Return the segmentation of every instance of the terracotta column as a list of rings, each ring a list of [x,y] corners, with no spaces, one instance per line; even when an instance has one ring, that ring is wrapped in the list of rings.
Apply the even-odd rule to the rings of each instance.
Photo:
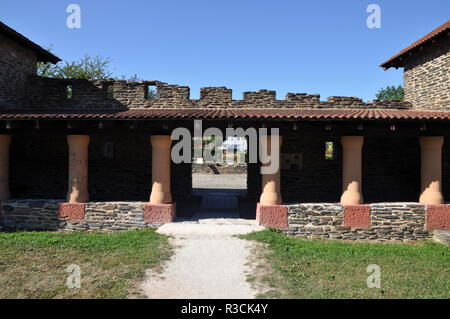
[[[68,186],[67,201],[71,203],[79,202],[82,203],[89,200],[88,188],[87,184],[88,172],[88,145],[90,139],[88,135],[68,135],[67,140],[69,147],[69,173]]]
[[[172,198],[170,188],[170,171],[171,159],[170,155],[171,139],[171,135],[155,135],[150,137],[152,148],[152,189],[150,197],[150,204],[168,204],[172,202]]]
[[[423,204],[442,204],[444,200],[441,189],[442,185],[441,176],[442,154],[442,148],[444,140],[442,136],[428,137],[420,137],[419,141],[421,149],[421,193],[419,202]]]
[[[9,181],[9,157],[10,149],[11,135],[0,135],[0,201],[6,200],[10,198]]]
[[[282,202],[280,187],[280,167],[278,167],[277,171],[273,174],[262,174],[262,193],[260,199],[260,205],[280,205]],[[271,155],[271,136],[267,136],[267,138],[262,138],[261,143],[262,151],[266,154]],[[282,138],[283,137],[279,136],[279,150],[278,155],[280,155],[281,144],[282,142]],[[270,166],[270,162],[266,164],[262,164],[262,166]],[[278,162],[280,166],[280,158],[278,158]]]
[[[362,156],[363,136],[342,136],[341,140],[343,155],[343,172],[342,176],[343,184],[343,193],[341,197],[341,204],[350,205],[355,205],[364,203],[361,191],[362,169],[361,170],[362,162]]]

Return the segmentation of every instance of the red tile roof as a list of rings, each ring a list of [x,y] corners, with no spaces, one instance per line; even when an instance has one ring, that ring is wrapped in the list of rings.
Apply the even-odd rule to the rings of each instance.
[[[405,65],[400,61],[401,57],[417,48],[425,43],[430,41],[440,35],[445,35],[450,29],[450,20],[449,20],[418,40],[395,55],[380,65],[385,70],[391,67],[401,67]]]
[[[0,21],[0,34],[4,35],[18,43],[30,49],[36,53],[39,62],[50,62],[54,64],[62,60],[61,59],[41,47],[24,36],[13,29],[9,27]]]
[[[3,111],[0,115],[0,120],[25,119],[68,119],[72,120],[83,119],[103,119],[107,120],[122,119],[237,119],[293,119],[316,120],[351,120],[355,119],[376,120],[450,120],[450,112],[436,111],[403,110],[385,109],[130,109],[128,110],[97,110],[71,111],[67,110],[59,111]]]

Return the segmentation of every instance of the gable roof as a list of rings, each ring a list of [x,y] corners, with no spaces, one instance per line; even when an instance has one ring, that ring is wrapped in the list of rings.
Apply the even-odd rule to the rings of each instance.
[[[9,38],[25,47],[30,49],[35,52],[37,56],[38,62],[50,62],[54,64],[62,60],[61,59],[41,47],[13,29],[9,27],[0,21],[0,34],[4,35]]]
[[[404,65],[402,59],[406,54],[411,53],[422,45],[430,43],[432,40],[442,36],[444,37],[449,34],[450,30],[450,20],[449,20],[432,31],[410,45],[380,65],[385,71],[391,67],[403,67]]]

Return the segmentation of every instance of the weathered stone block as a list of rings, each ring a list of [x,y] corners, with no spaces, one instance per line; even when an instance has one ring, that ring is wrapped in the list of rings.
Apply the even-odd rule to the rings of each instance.
[[[344,212],[344,226],[355,228],[359,228],[366,229],[370,227],[370,205],[345,205]]]
[[[85,204],[83,203],[60,203],[59,208],[59,219],[61,220],[74,221],[80,221],[84,220],[85,214]]]
[[[426,220],[426,229],[431,229],[450,230],[450,205],[427,205]]]
[[[175,217],[176,211],[176,203],[168,204],[153,204],[147,203],[144,207],[144,219],[145,223],[168,223],[172,222]]]

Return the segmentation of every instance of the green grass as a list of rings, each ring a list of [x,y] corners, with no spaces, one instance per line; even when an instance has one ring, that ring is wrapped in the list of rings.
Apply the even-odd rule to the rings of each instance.
[[[273,277],[266,279],[268,283],[278,287],[283,292],[280,297],[291,298],[450,298],[450,252],[448,246],[428,241],[414,244],[397,244],[357,243],[338,241],[310,240],[288,237],[274,230],[266,230],[242,236],[242,238],[259,241],[267,244],[271,252],[266,256],[273,269]],[[368,264],[376,264],[380,266],[381,272],[381,288],[368,288],[366,284],[367,277],[371,274],[366,272]]]
[[[157,234],[152,228],[133,231],[107,234],[103,233],[73,232],[26,232],[0,233],[0,288],[0,299],[5,298],[124,298],[131,294],[138,293],[136,289],[136,283],[144,277],[146,268],[155,267],[170,257],[171,250],[166,236]],[[81,288],[69,289],[66,285],[66,279],[71,274],[65,271],[69,264],[75,264],[81,267]]]

